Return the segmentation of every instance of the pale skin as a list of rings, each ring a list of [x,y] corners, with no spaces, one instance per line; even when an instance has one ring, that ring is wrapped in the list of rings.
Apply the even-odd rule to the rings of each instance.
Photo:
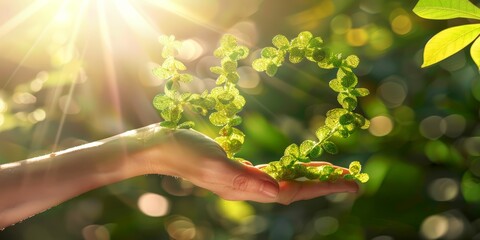
[[[241,163],[228,159],[223,150],[211,139],[193,130],[169,130],[155,124],[134,130],[112,137],[48,155],[7,164],[0,165],[0,229],[10,226],[88,191],[133,177],[148,174],[157,174],[175,176],[185,179],[200,187],[207,189],[227,200],[246,200],[267,203],[289,204],[296,201],[310,199],[333,193],[344,192],[358,192],[358,185],[353,181],[340,180],[333,182],[305,181],[284,181],[278,182],[260,170],[261,166],[256,167],[247,162]],[[330,163],[314,162],[308,165],[324,165]]]

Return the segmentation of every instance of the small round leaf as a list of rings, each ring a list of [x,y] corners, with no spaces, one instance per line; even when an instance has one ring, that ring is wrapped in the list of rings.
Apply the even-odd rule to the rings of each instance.
[[[273,77],[276,73],[278,69],[278,67],[274,64],[272,63],[268,65],[266,69],[266,72],[268,76]]]
[[[324,141],[321,145],[323,149],[327,152],[331,154],[336,154],[338,153],[338,149],[336,145],[336,144],[332,143],[334,142],[328,141]]]
[[[278,53],[277,49],[276,49],[272,47],[267,47],[263,48],[261,52],[261,56],[265,58],[272,58],[277,56],[278,54]]]
[[[289,43],[289,41],[285,36],[281,35],[276,35],[272,40],[273,45],[278,48],[284,48],[288,47]]]
[[[300,154],[298,145],[297,145],[293,143],[293,144],[290,145],[285,149],[284,154],[285,156],[289,156],[298,157]]]

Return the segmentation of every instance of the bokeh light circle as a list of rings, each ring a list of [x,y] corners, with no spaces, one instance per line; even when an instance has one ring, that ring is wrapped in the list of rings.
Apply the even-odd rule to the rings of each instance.
[[[370,120],[371,123],[369,128],[369,132],[373,135],[379,137],[385,136],[389,134],[393,129],[393,121],[387,116],[380,115],[375,117]]]
[[[169,211],[169,201],[164,197],[158,194],[152,193],[146,193],[142,195],[139,198],[137,203],[138,207],[145,215],[153,217],[158,217],[166,215]]]

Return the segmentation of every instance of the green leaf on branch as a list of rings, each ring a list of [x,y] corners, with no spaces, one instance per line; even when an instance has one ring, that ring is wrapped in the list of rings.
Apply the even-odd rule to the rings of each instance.
[[[214,67],[210,67],[210,71],[213,73],[220,75],[225,73],[222,67],[218,66],[212,66]]]
[[[170,128],[174,128],[176,127],[176,123],[171,121],[163,121],[162,123],[161,121],[159,125],[163,127]]]
[[[302,156],[307,156],[315,145],[315,142],[311,140],[305,140],[300,144],[300,148],[299,148],[301,157]]]
[[[265,58],[272,58],[277,56],[278,54],[278,53],[277,49],[276,49],[272,47],[267,47],[263,48],[261,52],[261,56]]]
[[[226,80],[231,83],[235,84],[239,81],[240,77],[238,73],[236,72],[231,72],[226,75]]]
[[[162,111],[167,108],[174,104],[173,100],[166,96],[162,94],[159,94],[155,96],[153,100],[153,104],[156,109]]]
[[[177,105],[179,106],[172,107],[168,109],[170,113],[170,120],[174,122],[178,122],[181,118],[182,117],[183,109],[181,105]]]
[[[193,76],[189,74],[180,74],[179,77],[179,81],[185,83],[189,83],[193,80]]]
[[[422,18],[440,20],[458,18],[467,18],[480,19],[480,9],[468,0],[420,0],[416,5],[412,11]]]
[[[336,92],[343,92],[345,89],[343,85],[342,85],[340,80],[336,79],[334,79],[329,82],[329,87]]]
[[[288,166],[292,164],[296,161],[296,158],[293,156],[289,155],[285,155],[280,158],[280,163],[285,166]]]
[[[232,102],[237,109],[239,110],[243,108],[243,107],[246,103],[246,101],[244,97],[240,95],[236,95]]]
[[[222,126],[226,125],[229,121],[229,118],[222,112],[215,112],[211,114],[210,113],[209,119],[212,124],[216,126]]]
[[[340,93],[337,98],[338,102],[340,103],[343,108],[349,111],[353,111],[357,106],[357,101],[356,97],[352,96],[349,95],[344,93]]]
[[[276,73],[278,69],[277,65],[276,65],[272,63],[268,65],[266,69],[266,73],[268,76],[273,77]]]
[[[465,47],[477,38],[480,33],[480,24],[467,24],[446,29],[440,32],[431,38],[427,43],[424,50],[424,58],[423,62],[422,67],[426,67],[436,63],[456,53]]]
[[[357,113],[353,113],[357,126],[361,128],[362,129],[368,129],[369,125],[370,125],[370,121],[368,120],[363,116]]]
[[[339,118],[339,123],[342,125],[347,125],[353,123],[355,120],[354,116],[352,114],[348,113],[347,113],[343,115]]]
[[[327,56],[327,52],[325,50],[321,49],[316,49],[312,52],[311,59],[312,59],[317,62],[323,61]]]
[[[177,127],[180,129],[189,129],[194,127],[195,125],[196,124],[192,121],[188,121],[184,122],[178,125]]]
[[[181,62],[177,60],[174,60],[173,62],[175,69],[182,71],[186,70],[187,69],[185,65]]]
[[[350,163],[349,168],[349,172],[353,175],[355,176],[356,175],[360,173],[361,171],[361,166],[360,162],[356,161],[354,161]]]
[[[276,35],[272,40],[273,45],[279,49],[286,48],[289,46],[289,41],[285,36],[281,35]]]
[[[226,61],[222,63],[222,67],[225,72],[235,72],[237,69],[237,63],[238,62],[234,61],[228,60],[230,61]]]
[[[327,115],[327,118],[332,118],[336,119],[340,118],[340,116],[344,115],[342,114],[348,113],[348,111],[344,109],[340,108],[336,108],[329,110],[326,115]]]
[[[239,116],[238,115],[234,116],[234,117],[230,119],[229,125],[233,126],[237,126],[241,124],[242,122],[242,118]]]
[[[240,151],[241,148],[243,144],[242,142],[236,139],[233,139],[229,141],[229,145],[228,145],[227,149],[225,149],[226,151],[231,153],[235,153],[239,151]]]
[[[293,39],[291,44],[292,46],[296,46],[302,48],[306,48],[313,36],[310,32],[306,31],[303,32],[299,33],[297,37]]]
[[[345,63],[346,63],[348,67],[352,68],[356,68],[359,64],[360,62],[360,58],[359,60],[358,56],[354,55],[350,55],[345,59]]]
[[[221,46],[225,48],[232,48],[237,46],[237,40],[233,35],[227,34],[225,35],[223,35],[220,41],[221,42]]]
[[[329,165],[325,165],[320,167],[321,174],[325,176],[329,176],[331,174],[335,171],[335,168]]]
[[[299,148],[298,145],[297,145],[293,143],[293,144],[290,145],[285,149],[284,154],[286,156],[291,156],[298,157],[300,154]]]
[[[322,148],[319,146],[317,145],[313,147],[309,153],[308,156],[309,157],[312,159],[315,159],[321,156],[322,152]]]
[[[158,68],[154,68],[152,72],[153,72],[154,75],[163,80],[170,78],[172,76],[172,72],[162,67],[156,67]]]
[[[270,61],[266,59],[262,58],[258,58],[260,59],[255,59],[252,63],[252,67],[257,71],[261,72],[265,71],[270,63]]]
[[[320,37],[314,37],[316,38],[312,38],[309,42],[308,47],[311,48],[315,48],[317,49],[323,46],[323,39]]]
[[[306,52],[302,49],[297,47],[294,47],[290,49],[289,54],[289,60],[290,62],[296,64],[294,63],[299,63],[303,60],[305,53]]]
[[[355,176],[357,180],[358,180],[362,183],[364,183],[368,182],[369,178],[369,175],[366,173],[360,173],[362,174],[357,174],[359,175]]]
[[[364,88],[356,88],[349,92],[353,95],[359,97],[363,97],[369,95],[369,93],[370,93],[368,89]]]
[[[227,104],[231,102],[234,98],[235,96],[232,94],[228,92],[224,92],[220,94],[217,97],[218,100],[223,104]]]
[[[320,140],[318,141],[322,141],[330,136],[331,134],[332,129],[326,126],[322,126],[316,130],[316,137]]]
[[[337,79],[339,79],[341,84],[344,88],[350,88],[354,87],[358,84],[358,80],[355,74],[349,69],[339,68],[339,70],[337,72]]]
[[[334,142],[328,141],[324,141],[321,145],[323,149],[327,152],[331,154],[336,154],[338,153],[338,149],[336,145],[336,144],[332,143]]]

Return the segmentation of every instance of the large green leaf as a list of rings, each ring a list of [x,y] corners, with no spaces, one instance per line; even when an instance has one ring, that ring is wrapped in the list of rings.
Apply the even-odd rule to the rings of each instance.
[[[463,18],[467,18],[480,19],[480,9],[473,4],[467,0],[420,0],[414,8],[413,11],[419,16],[423,18],[432,19],[442,19]]]
[[[471,56],[474,61],[480,70],[480,38],[478,38],[472,45],[470,51]]]
[[[480,24],[470,24],[466,25],[458,26],[446,29],[440,32],[431,38],[427,43],[425,47],[424,54],[424,61],[422,67],[425,67],[436,63],[452,55],[462,49],[470,43],[477,38],[480,33]]]

